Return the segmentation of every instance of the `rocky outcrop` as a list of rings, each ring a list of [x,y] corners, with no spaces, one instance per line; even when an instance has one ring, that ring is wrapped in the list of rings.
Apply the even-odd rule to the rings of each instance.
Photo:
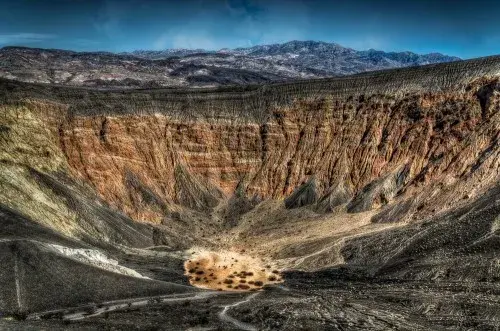
[[[351,187],[341,182],[328,189],[326,193],[318,202],[317,206],[317,210],[321,212],[332,212],[338,207],[349,202],[353,196],[353,192]]]
[[[350,212],[361,212],[370,210],[388,204],[399,192],[408,180],[409,168],[405,165],[396,171],[385,176],[377,179],[365,186],[349,204],[346,209]]]
[[[289,209],[296,208],[313,204],[317,201],[316,182],[314,178],[312,178],[297,188],[296,188],[289,197],[284,200],[285,207]]]

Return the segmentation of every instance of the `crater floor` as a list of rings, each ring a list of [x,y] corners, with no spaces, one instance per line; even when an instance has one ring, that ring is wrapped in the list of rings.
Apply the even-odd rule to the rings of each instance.
[[[192,248],[192,257],[183,264],[191,285],[207,289],[213,289],[223,291],[255,291],[262,290],[264,285],[277,284],[283,281],[280,272],[269,263],[267,263],[262,259],[255,258],[244,254],[244,252],[239,253],[232,251],[207,251],[197,248]]]

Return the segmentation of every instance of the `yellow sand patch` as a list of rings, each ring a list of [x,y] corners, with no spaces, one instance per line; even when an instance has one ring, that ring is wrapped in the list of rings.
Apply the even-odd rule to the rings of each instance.
[[[198,287],[226,291],[255,291],[260,290],[266,285],[280,283],[283,281],[280,272],[272,267],[273,266],[253,257],[232,251],[220,251],[216,252],[195,249],[191,251],[191,258],[184,263],[185,273],[189,278],[191,284]]]

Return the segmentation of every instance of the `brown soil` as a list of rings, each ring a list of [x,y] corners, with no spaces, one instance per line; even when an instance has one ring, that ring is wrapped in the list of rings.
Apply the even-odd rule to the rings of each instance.
[[[266,285],[280,283],[283,281],[280,272],[267,263],[256,258],[231,251],[220,251],[216,252],[212,251],[199,250],[192,253],[195,253],[184,263],[185,273],[189,278],[191,285],[199,287],[209,289],[228,291],[251,291],[260,290]]]

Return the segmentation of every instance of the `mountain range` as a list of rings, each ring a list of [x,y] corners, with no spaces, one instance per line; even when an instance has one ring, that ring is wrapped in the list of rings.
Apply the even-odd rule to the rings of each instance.
[[[460,60],[456,57],[433,53],[421,55],[410,52],[386,52],[370,49],[362,52],[333,43],[310,41],[291,41],[286,43],[214,51],[199,49],[173,49],[157,51],[147,50],[140,50],[127,53],[91,52],[77,52],[64,50],[15,47],[5,47],[0,50],[0,77],[28,82],[97,87],[178,87],[182,86],[201,87],[248,84],[259,84],[267,82],[349,75],[370,71],[455,61]]]

